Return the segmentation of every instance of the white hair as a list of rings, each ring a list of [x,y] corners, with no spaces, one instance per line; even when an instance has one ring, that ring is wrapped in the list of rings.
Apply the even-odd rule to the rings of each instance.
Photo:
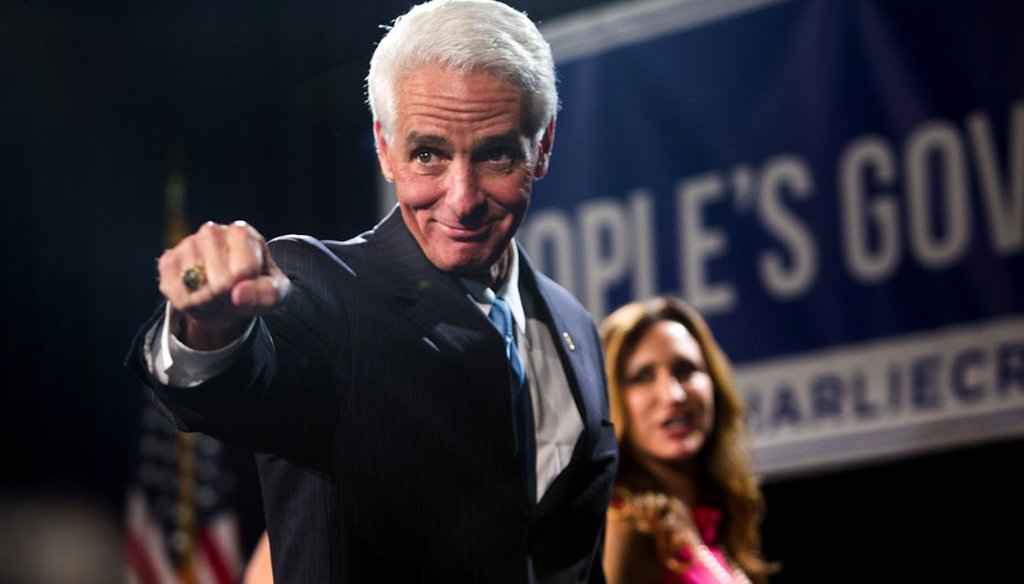
[[[422,66],[437,65],[461,73],[484,71],[522,89],[524,101],[524,134],[536,142],[559,108],[553,59],[550,48],[535,25],[526,15],[497,0],[431,0],[417,5],[396,19],[375,50],[367,78],[367,98],[374,120],[380,123],[385,139],[392,141],[396,120],[396,105],[399,88],[406,75]]]

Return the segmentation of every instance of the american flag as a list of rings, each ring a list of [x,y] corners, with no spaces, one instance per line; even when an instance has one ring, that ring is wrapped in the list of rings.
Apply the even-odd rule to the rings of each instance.
[[[204,434],[178,432],[151,404],[143,411],[142,434],[139,444],[139,466],[126,498],[126,544],[127,580],[129,584],[234,584],[239,581],[244,566],[238,514],[232,503],[238,484],[237,478],[226,462],[226,449],[222,443]]]

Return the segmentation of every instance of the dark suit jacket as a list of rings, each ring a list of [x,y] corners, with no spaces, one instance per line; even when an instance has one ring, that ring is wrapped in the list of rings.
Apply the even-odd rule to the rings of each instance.
[[[536,505],[529,503],[513,453],[513,419],[502,338],[455,277],[437,270],[425,257],[395,210],[372,230],[348,242],[324,242],[301,236],[285,236],[269,243],[275,260],[295,286],[279,310],[258,320],[255,331],[231,369],[195,389],[177,389],[159,385],[144,370],[140,340],[130,359],[180,429],[203,432],[257,451],[276,581],[280,583],[305,582],[603,582],[601,563],[604,516],[618,459],[617,446],[609,419],[601,343],[592,319],[574,297],[534,269],[522,252],[520,286],[536,296],[540,319],[551,326],[584,427],[569,464]]]

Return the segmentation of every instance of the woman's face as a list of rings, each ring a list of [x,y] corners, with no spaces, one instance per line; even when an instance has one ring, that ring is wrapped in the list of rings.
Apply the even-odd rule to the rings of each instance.
[[[627,419],[627,438],[640,453],[667,462],[677,462],[692,458],[703,445],[713,426],[714,414],[713,384],[701,350],[696,340],[681,323],[664,320],[654,324],[645,332],[625,362],[623,385]]]

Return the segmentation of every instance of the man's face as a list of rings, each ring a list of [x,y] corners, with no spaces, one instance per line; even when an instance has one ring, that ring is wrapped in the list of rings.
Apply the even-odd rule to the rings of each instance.
[[[487,73],[461,74],[438,67],[428,67],[409,74],[400,85],[392,143],[387,142],[378,123],[374,125],[379,159],[384,176],[396,184],[397,199],[404,221],[429,260],[439,269],[469,277],[488,278],[489,270],[502,255],[522,221],[529,205],[533,181],[546,173],[554,122],[550,123],[537,145],[522,130],[523,107],[521,90]]]

